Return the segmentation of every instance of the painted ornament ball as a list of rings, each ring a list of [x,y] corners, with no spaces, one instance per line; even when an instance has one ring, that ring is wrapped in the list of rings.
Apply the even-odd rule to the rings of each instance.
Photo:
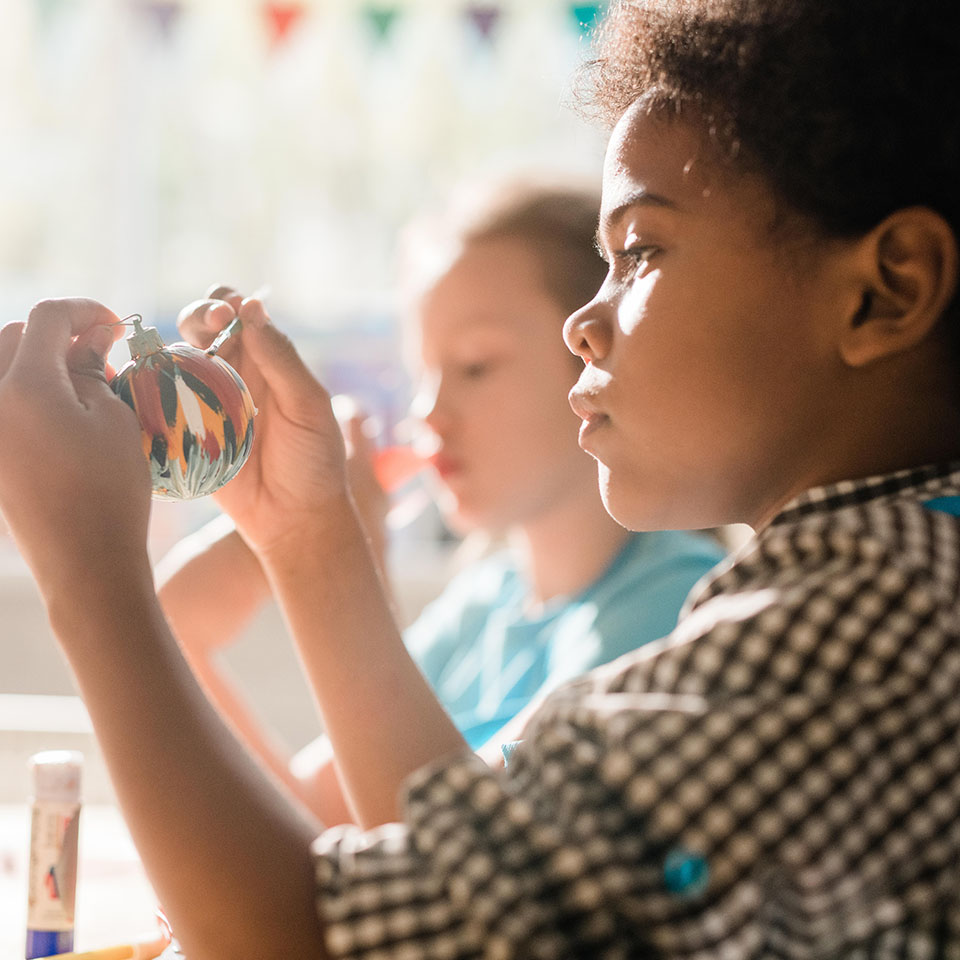
[[[231,480],[245,463],[253,445],[255,408],[249,390],[235,370],[218,356],[181,342],[165,345],[154,327],[142,327],[138,318],[134,319],[134,333],[126,339],[132,359],[118,371],[110,386],[135,412],[140,424],[143,450],[150,466],[154,499],[187,500],[211,494]]]

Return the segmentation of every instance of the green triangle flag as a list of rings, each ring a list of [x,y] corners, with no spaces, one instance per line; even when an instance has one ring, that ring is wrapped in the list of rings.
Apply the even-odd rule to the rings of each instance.
[[[50,27],[55,19],[57,18],[64,6],[64,0],[35,0],[36,16],[38,25],[44,30]]]
[[[363,15],[372,29],[375,38],[378,43],[383,43],[388,40],[400,12],[398,6],[368,5],[363,8]]]

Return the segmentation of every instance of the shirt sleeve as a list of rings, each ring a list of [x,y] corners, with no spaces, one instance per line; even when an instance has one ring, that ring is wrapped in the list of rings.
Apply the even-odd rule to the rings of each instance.
[[[784,731],[764,714],[735,707],[707,714],[700,698],[649,694],[603,694],[566,706],[552,705],[539,720],[537,733],[520,745],[505,773],[497,774],[470,756],[417,776],[408,800],[407,825],[365,835],[353,830],[321,837],[316,846],[321,915],[327,923],[328,946],[334,956],[373,958],[643,957],[676,952],[683,941],[704,949],[754,935],[757,909],[763,898],[763,872],[750,876],[761,850],[749,841],[750,823],[737,824],[737,800],[725,796],[750,765],[743,747],[740,760],[717,754],[736,731],[755,726],[772,740]],[[755,774],[761,781],[748,800],[754,810],[773,805],[772,839],[781,840],[790,819],[777,814],[773,797],[786,780],[777,760]]]
[[[612,931],[598,913],[606,898],[605,885],[614,878],[616,860],[624,864],[633,851],[625,849],[613,855],[614,834],[602,835],[596,827],[556,822],[557,809],[544,785],[531,789],[492,771],[471,755],[420,775],[409,794],[407,825],[365,835],[355,830],[324,834],[315,845],[321,916],[327,925],[327,944],[333,956],[395,958],[541,957],[600,956],[589,951],[610,939]],[[584,849],[581,842],[585,826],[594,843]],[[602,910],[607,921],[616,910]],[[587,809],[574,801],[582,815]]]
[[[706,959],[763,955],[837,956],[856,944],[913,936],[928,948],[942,919],[933,908],[951,885],[958,852],[960,737],[957,654],[947,646],[938,601],[921,574],[864,555],[827,563],[822,581],[795,576],[778,586],[776,577],[733,596],[718,595],[689,615],[672,636],[555,693],[538,713],[506,771],[493,772],[470,754],[417,773],[409,783],[406,824],[367,834],[352,830],[325,834],[315,844],[320,909],[332,955],[359,958],[534,958],[679,956]]]

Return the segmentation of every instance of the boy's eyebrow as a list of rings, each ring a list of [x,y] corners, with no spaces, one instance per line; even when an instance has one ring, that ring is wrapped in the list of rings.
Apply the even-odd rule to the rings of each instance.
[[[601,215],[596,233],[595,242],[598,247],[602,247],[601,236],[605,229],[609,230],[631,207],[643,205],[677,209],[677,205],[672,201],[662,196],[644,190],[640,190],[628,196],[619,204],[605,215]]]

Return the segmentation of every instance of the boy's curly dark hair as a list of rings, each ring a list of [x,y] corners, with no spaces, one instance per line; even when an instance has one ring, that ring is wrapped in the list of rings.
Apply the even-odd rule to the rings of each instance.
[[[960,87],[960,33],[954,26],[955,0],[621,0],[615,3],[597,35],[597,56],[587,67],[581,101],[611,123],[636,99],[644,95],[653,107],[692,113],[736,168],[751,169],[765,176],[779,196],[829,234],[843,236],[866,232],[892,211],[917,204],[931,207],[945,217],[960,237],[960,123],[957,91]]]

